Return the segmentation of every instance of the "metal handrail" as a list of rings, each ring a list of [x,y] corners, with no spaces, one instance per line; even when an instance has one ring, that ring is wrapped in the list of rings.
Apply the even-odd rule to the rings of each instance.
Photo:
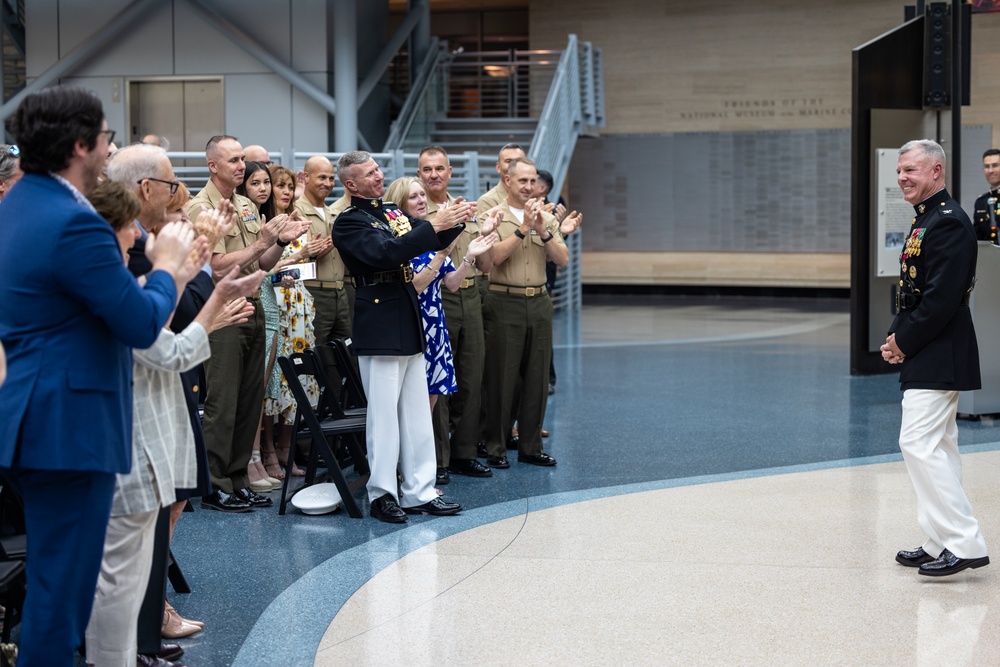
[[[433,104],[436,96],[431,90],[438,77],[439,65],[447,57],[438,38],[433,37],[424,61],[421,65],[405,102],[396,120],[392,123],[389,135],[382,150],[389,151],[401,148],[410,131],[415,119],[422,113],[426,114],[431,112],[427,107]]]

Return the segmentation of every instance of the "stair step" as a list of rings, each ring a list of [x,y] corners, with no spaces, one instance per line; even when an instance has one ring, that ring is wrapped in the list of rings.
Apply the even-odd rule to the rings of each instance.
[[[499,130],[456,130],[436,128],[432,132],[432,136],[456,140],[481,138],[488,140],[507,137],[512,138],[522,138],[526,137],[530,139],[534,134],[534,129],[525,131]]]
[[[445,117],[437,120],[436,123],[445,123],[460,126],[503,125],[507,126],[528,125],[532,126],[537,124],[537,118],[519,118],[515,117],[493,118],[461,118]]]

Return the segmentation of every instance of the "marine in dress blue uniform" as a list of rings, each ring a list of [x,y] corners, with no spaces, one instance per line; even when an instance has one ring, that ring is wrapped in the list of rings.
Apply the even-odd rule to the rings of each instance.
[[[357,353],[368,404],[366,437],[371,474],[367,485],[372,517],[395,523],[406,521],[405,513],[455,514],[462,507],[439,499],[434,488],[436,460],[423,354],[425,342],[417,293],[413,287],[409,261],[421,253],[443,249],[463,230],[461,225],[439,232],[427,221],[407,218],[397,205],[379,199],[384,192],[384,177],[369,153],[358,151],[344,155],[338,164],[338,176],[352,196],[351,206],[339,215],[332,229],[332,237],[357,285],[352,341]],[[397,463],[402,474],[402,483],[397,486]]]
[[[918,522],[928,538],[919,549],[897,553],[897,563],[918,568],[921,575],[942,576],[989,564],[986,544],[961,484],[961,462],[958,449],[957,406],[959,391],[981,388],[978,347],[968,299],[975,280],[977,243],[970,219],[944,187],[944,152],[936,143],[924,140],[908,143],[899,150],[898,181],[916,214],[900,257],[898,311],[881,352],[888,362],[901,364],[900,385],[904,393],[899,445],[916,493]]]

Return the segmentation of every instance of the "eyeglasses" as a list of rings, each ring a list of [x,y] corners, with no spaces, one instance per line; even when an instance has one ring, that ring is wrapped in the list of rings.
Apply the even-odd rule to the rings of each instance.
[[[0,153],[0,161],[4,160],[8,157],[14,157],[16,158],[20,156],[20,151],[18,145],[10,145],[1,152]]]
[[[116,132],[113,130],[108,129],[106,130],[102,130],[97,133],[100,134],[107,134],[107,143],[109,144],[113,142]]]
[[[155,181],[169,185],[170,189],[170,194],[174,195],[178,189],[181,184],[177,181],[167,181],[167,180],[149,177],[142,179],[138,180],[136,183],[141,185],[145,180]]]

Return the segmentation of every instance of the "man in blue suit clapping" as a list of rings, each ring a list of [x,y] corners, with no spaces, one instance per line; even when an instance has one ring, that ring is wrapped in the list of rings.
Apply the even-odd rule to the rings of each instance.
[[[151,346],[177,304],[175,277],[191,249],[192,231],[162,233],[148,252],[154,268],[141,288],[124,265],[112,228],[93,209],[85,198],[98,180],[113,133],[107,126],[99,98],[80,88],[58,87],[28,95],[15,112],[12,129],[21,151],[21,166],[25,175],[0,202],[0,339],[7,352],[8,376],[0,391],[0,473],[23,499],[27,537],[27,596],[21,628],[18,665],[73,665],[73,651],[82,641],[94,597],[116,474],[129,472],[131,464],[131,349]]]

